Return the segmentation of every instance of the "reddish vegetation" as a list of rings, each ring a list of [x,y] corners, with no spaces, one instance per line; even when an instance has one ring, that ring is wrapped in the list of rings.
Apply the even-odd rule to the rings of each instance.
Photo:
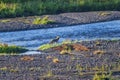
[[[80,44],[73,44],[73,48],[77,51],[89,51],[89,49],[87,47]]]
[[[95,54],[104,54],[106,52],[102,50],[96,50],[92,53]]]
[[[34,60],[34,58],[29,56],[25,56],[19,59],[23,60],[21,61],[30,61]]]
[[[59,59],[58,58],[54,58],[53,61],[53,63],[59,63]]]
[[[55,50],[62,51],[63,49],[63,47],[61,46],[56,46],[58,47],[54,47],[53,50]]]
[[[69,50],[69,49],[77,51],[88,51],[89,49],[87,47],[80,44],[63,44],[63,45],[55,47],[52,49],[61,51],[64,50]]]

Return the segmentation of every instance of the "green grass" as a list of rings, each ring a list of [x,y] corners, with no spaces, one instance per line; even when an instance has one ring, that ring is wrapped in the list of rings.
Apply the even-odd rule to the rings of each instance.
[[[68,44],[77,43],[79,41],[74,41],[76,42],[69,40],[65,40],[60,43],[47,44],[44,44],[40,46],[38,50],[46,50],[57,46],[61,46],[63,44]]]
[[[45,44],[40,46],[38,50],[44,50],[49,49],[60,45],[62,44],[57,43],[55,44]]]
[[[0,22],[5,23],[11,21],[8,19],[4,20],[0,20]]]
[[[101,75],[95,74],[93,78],[93,80],[114,80],[116,79],[112,79],[111,74],[107,75],[109,74],[104,74],[102,73]]]
[[[48,19],[48,16],[46,16],[42,18],[37,17],[34,19],[33,24],[45,24],[54,23],[54,21]]]
[[[27,49],[21,47],[15,46],[1,46],[0,44],[0,54],[13,54],[22,53],[27,51]]]
[[[120,5],[120,0],[0,0],[0,18],[12,17],[25,16],[41,15],[44,14],[56,14],[66,12],[74,12],[93,11],[97,11],[114,10],[120,10],[120,6],[119,3]]]

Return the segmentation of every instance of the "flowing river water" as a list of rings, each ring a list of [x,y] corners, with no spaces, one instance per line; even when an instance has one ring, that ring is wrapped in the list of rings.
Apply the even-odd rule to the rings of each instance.
[[[66,39],[79,40],[84,40],[101,39],[111,39],[116,38],[120,39],[120,20],[116,20],[116,21],[103,22],[97,23],[88,24],[80,25],[70,26],[55,28],[41,29],[33,30],[23,31],[7,32],[0,32],[0,42],[3,43],[7,43],[11,45],[15,45],[25,47],[29,49],[33,49],[33,50],[38,48],[41,45],[49,42],[49,41],[57,36],[61,36],[60,37],[59,43],[60,42]]]

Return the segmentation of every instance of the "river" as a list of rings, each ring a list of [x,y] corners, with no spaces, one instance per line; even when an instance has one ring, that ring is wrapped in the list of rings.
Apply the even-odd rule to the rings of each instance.
[[[25,47],[29,49],[37,49],[40,45],[48,43],[49,41],[57,36],[61,36],[60,37],[59,43],[60,42],[66,39],[79,40],[83,40],[100,39],[111,39],[115,38],[120,39],[120,20],[115,20],[117,21],[102,22],[98,23],[86,24],[82,25],[68,26],[56,28],[41,29],[33,30],[22,31],[8,32],[0,32],[0,42],[4,43],[8,43],[10,45],[15,45]]]

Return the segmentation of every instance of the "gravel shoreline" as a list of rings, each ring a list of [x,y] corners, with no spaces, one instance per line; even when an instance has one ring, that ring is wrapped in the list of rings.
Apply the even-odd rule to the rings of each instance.
[[[67,54],[61,55],[59,51],[52,50],[50,51],[45,51],[47,52],[43,54],[29,55],[0,55],[0,80],[93,80],[93,77],[96,72],[100,72],[102,70],[104,65],[104,71],[110,72],[111,70],[112,74],[111,76],[115,79],[112,80],[119,80],[120,78],[120,40],[98,40],[96,41],[85,41],[78,43],[90,48],[90,50],[88,51],[72,51],[73,55]],[[101,55],[97,54],[94,54],[94,50],[95,51],[98,50],[104,51],[106,52]],[[53,62],[53,59],[57,59],[60,61],[56,62]],[[99,45],[98,43],[99,41]]]
[[[120,79],[120,40],[96,40],[94,41],[83,41],[76,44],[80,44],[89,48],[91,50],[87,51],[71,51],[72,55],[70,54],[61,55],[59,51],[50,49],[43,52],[45,54],[25,55],[0,55],[0,80],[93,80],[94,74],[103,70],[103,66],[105,71],[109,73],[111,70],[112,74],[113,80],[117,79],[118,80]],[[41,25],[33,25],[32,22],[34,20],[35,16],[27,17],[16,18],[12,18],[7,21],[0,22],[0,32],[13,31],[27,30],[36,29],[48,28],[69,26],[74,25],[91,23],[108,21],[115,20],[119,20],[120,18],[120,12],[118,11],[101,11],[97,12],[92,12],[72,13],[66,13],[55,15],[49,15],[49,19],[54,21],[56,22],[55,24]],[[95,51],[101,50],[101,53],[95,53]],[[45,15],[41,16],[36,16],[39,17],[44,17]],[[54,61],[55,59],[59,61],[55,62]],[[3,20],[5,19],[0,19]]]
[[[81,12],[65,13],[54,15],[48,15],[50,20],[56,21],[55,22],[54,24],[40,25],[36,25],[32,24],[32,23],[35,18],[36,17],[43,17],[47,15],[40,16],[34,16],[26,17],[14,18],[10,18],[5,21],[5,19],[0,19],[0,32],[13,31],[27,30],[38,29],[48,28],[61,27],[74,25],[85,24],[91,23],[102,22],[106,21],[119,20],[120,18],[120,11],[98,11],[94,12]]]

